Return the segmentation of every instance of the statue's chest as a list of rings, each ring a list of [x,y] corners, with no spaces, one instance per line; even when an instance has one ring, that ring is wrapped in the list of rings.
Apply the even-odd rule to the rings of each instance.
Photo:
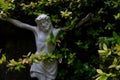
[[[49,35],[38,35],[37,38],[38,41],[41,42],[45,42],[49,37]]]

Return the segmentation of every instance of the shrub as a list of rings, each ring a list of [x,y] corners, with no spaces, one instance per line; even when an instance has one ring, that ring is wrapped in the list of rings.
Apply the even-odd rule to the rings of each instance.
[[[104,72],[107,77],[103,76],[102,78],[106,79],[109,77],[114,76],[112,72],[114,68],[119,67],[119,66],[116,61],[119,61],[118,58],[117,52],[113,50],[119,46],[119,39],[118,40],[119,34],[115,39],[112,35],[113,32],[117,34],[119,31],[119,26],[120,14],[119,12],[120,0],[96,0],[92,1],[88,0],[20,0],[1,0],[0,3],[0,11],[3,17],[8,18],[6,17],[10,17],[21,20],[24,22],[28,23],[35,24],[33,18],[38,16],[40,14],[44,13],[50,16],[54,27],[56,28],[60,27],[63,28],[63,27],[68,29],[68,30],[60,32],[60,33],[58,37],[59,44],[58,42],[56,47],[55,54],[56,55],[60,55],[61,59],[60,60],[58,72],[57,80],[92,80],[94,75],[96,74],[96,70],[95,69],[98,68],[97,71],[100,74]],[[108,55],[105,55],[104,60],[103,57],[99,57],[97,50],[101,42],[99,42],[100,37],[110,37],[107,43],[110,47],[111,45],[113,46],[106,50],[110,50],[112,54]],[[101,68],[99,67],[99,63],[100,64],[106,69],[105,71]],[[111,61],[112,60],[113,60],[115,64],[115,65],[110,66]],[[118,74],[116,72],[118,72],[116,69],[114,74]],[[105,43],[103,49],[105,49],[106,48]],[[113,40],[110,43],[109,45],[109,40]],[[87,17],[90,13],[92,15],[88,17]],[[113,53],[117,53],[114,56],[113,57]],[[106,60],[110,63],[106,64]],[[110,75],[109,73],[109,69],[111,73]],[[100,75],[96,77],[101,77],[101,75]],[[115,43],[118,44],[118,45],[115,45]],[[13,61],[14,63],[14,60],[10,61],[12,62]],[[80,22],[83,21],[83,23]],[[101,40],[101,41],[105,42],[102,40]]]

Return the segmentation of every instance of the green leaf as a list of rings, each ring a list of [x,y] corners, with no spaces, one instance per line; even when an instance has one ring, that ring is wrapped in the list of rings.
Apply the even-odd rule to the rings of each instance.
[[[118,65],[117,67],[116,65],[116,70],[119,70],[120,69],[120,65]]]
[[[50,33],[50,38],[53,39],[54,39],[54,35],[52,31]]]
[[[111,65],[107,68],[115,68],[117,66],[113,64],[114,65]]]
[[[106,52],[105,50],[98,50],[98,53],[102,54]]]
[[[3,54],[1,59],[0,60],[2,63],[0,63],[1,64],[7,61],[6,58],[7,57]]]
[[[116,37],[114,38],[118,37],[118,34],[116,32],[113,32],[113,37]]]
[[[101,74],[102,73],[104,72],[100,69],[97,69],[97,73]]]
[[[107,80],[108,77],[106,76],[100,76],[95,80]]]
[[[98,11],[98,14],[104,13],[103,8],[99,8],[101,9]]]
[[[120,51],[120,45],[116,44],[115,47],[116,50],[119,51]],[[118,52],[118,54],[119,54],[119,53]]]
[[[50,43],[54,45],[56,44],[56,40],[52,31],[50,33],[50,39],[49,37],[46,41],[49,45]]]
[[[104,42],[103,44],[103,48],[104,50],[108,50],[107,46]]]
[[[113,64],[117,64],[118,61],[116,57],[115,56],[113,63]]]
[[[118,15],[114,15],[114,17],[116,20],[120,19],[120,13],[116,14]]]

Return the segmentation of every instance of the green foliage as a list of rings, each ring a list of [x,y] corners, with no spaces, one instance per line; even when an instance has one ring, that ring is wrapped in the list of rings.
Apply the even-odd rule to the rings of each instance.
[[[9,16],[9,12],[7,11],[11,11],[15,9],[15,7],[14,0],[0,0],[0,15],[1,13],[4,18],[5,18]]]
[[[44,13],[50,16],[52,22],[54,27],[57,28],[65,28],[69,29],[63,32],[60,32],[60,34],[58,37],[58,42],[54,37],[54,36],[52,32],[50,33],[50,37],[46,42],[49,44],[53,44],[53,45],[57,44],[55,52],[52,53],[54,54],[43,55],[40,52],[39,57],[32,54],[25,57],[26,58],[16,60],[12,59],[11,61],[7,61],[4,55],[1,57],[0,61],[1,65],[3,63],[14,64],[14,66],[10,66],[13,71],[15,68],[20,71],[20,68],[24,68],[25,64],[32,64],[32,62],[34,62],[38,63],[42,60],[46,60],[51,61],[55,59],[58,59],[60,67],[60,68],[58,72],[57,80],[92,80],[94,75],[97,73],[99,74],[94,77],[94,79],[99,80],[109,80],[110,78],[114,79],[117,78],[119,79],[120,74],[119,76],[120,63],[119,59],[120,51],[119,53],[120,42],[120,38],[119,34],[120,28],[119,29],[120,15],[120,0],[0,0],[0,15],[1,13],[3,17],[10,17],[21,20],[28,21],[28,23],[32,23],[32,18]],[[82,24],[81,26],[75,27],[88,13],[93,13],[94,15],[91,19]],[[99,46],[101,50],[98,50],[99,55],[97,54],[97,50]]]
[[[8,11],[10,9],[14,9],[16,7],[13,5],[14,1],[15,0],[1,0],[0,3],[0,8],[4,11]]]
[[[55,45],[56,44],[56,40],[52,31],[50,33],[50,37],[51,38],[47,39],[46,43],[47,41],[47,44],[50,44]]]
[[[17,61],[16,62],[13,58],[12,60],[10,60],[7,66],[8,68],[9,66],[8,70],[15,70],[20,71],[20,70],[25,68],[25,67],[22,62],[22,59],[20,59]]]
[[[101,62],[99,68],[101,69],[97,69],[97,73],[99,73],[95,76],[96,78],[96,80],[104,80],[115,79],[119,79],[120,77],[119,78],[120,74],[119,76],[120,72],[120,45],[118,39],[119,41],[119,35],[117,33],[113,32],[113,37],[109,38],[109,37],[105,39],[109,41],[107,42],[112,45],[108,46],[111,48],[108,48],[108,47],[104,42],[102,50],[98,50],[99,56],[100,54]]]
[[[25,54],[23,58],[19,58],[18,61],[15,61],[14,59],[7,61],[7,60],[4,54],[2,56],[0,60],[0,65],[5,64],[7,65],[5,66],[9,68],[7,69],[13,71],[15,70],[16,71],[20,71],[25,68],[26,68],[26,65],[31,65],[33,62],[38,64],[39,63],[42,61],[47,63],[51,62],[55,60],[62,59],[61,55],[53,55],[52,53],[48,53],[45,55],[44,56],[42,52],[41,52],[37,54],[33,54],[29,53],[28,54],[26,57]],[[72,58],[74,55],[69,56]],[[71,61],[72,60],[69,60],[69,65]]]
[[[0,64],[2,64],[6,62],[6,58],[5,55],[2,55],[1,59],[0,60]]]

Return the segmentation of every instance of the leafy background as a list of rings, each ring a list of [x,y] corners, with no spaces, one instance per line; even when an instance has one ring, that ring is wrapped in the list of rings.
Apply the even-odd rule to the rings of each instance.
[[[56,53],[54,54],[61,54],[62,56],[62,61],[59,65],[58,70],[58,74],[56,80],[94,80],[94,77],[97,73],[96,69],[100,68],[102,69],[106,69],[109,67],[103,66],[107,68],[101,68],[100,65],[106,65],[100,63],[102,58],[100,56],[97,51],[99,48],[100,43],[105,43],[110,46],[113,45],[113,47],[109,47],[109,48],[113,48],[115,44],[119,44],[119,34],[120,9],[119,10],[120,4],[120,0],[93,0],[95,1],[89,0],[1,0],[0,3],[0,11],[3,17],[5,18],[9,17],[17,19],[23,22],[28,23],[32,25],[36,25],[34,21],[34,20],[38,15],[43,13],[49,15],[53,24],[54,28],[64,28],[62,27],[68,28],[68,30],[63,32],[63,31],[59,33],[58,39],[62,43],[58,43],[60,44],[56,46]],[[5,53],[7,60],[13,59],[14,58],[16,60],[23,55],[25,55],[29,52],[35,52],[35,48],[34,35],[29,31],[22,29],[17,28],[13,25],[5,21],[0,20],[0,48],[2,49],[2,53]],[[1,75],[1,80],[9,80],[7,79],[16,80],[27,80],[25,79],[30,80],[29,73],[29,66],[25,69],[20,72],[12,71],[7,71],[7,67],[3,67],[6,65],[1,65],[2,68],[1,68],[0,72],[4,74],[4,76]],[[76,27],[75,27],[78,22],[85,17],[88,13],[90,13],[94,14],[93,18],[92,18],[80,26]],[[102,40],[101,37],[110,37],[114,38],[107,41],[103,38]],[[113,33],[117,36],[114,40],[115,35],[113,37]],[[107,80],[106,76],[105,78],[100,80]],[[98,69],[98,73],[100,73],[99,71]],[[106,71],[108,70],[103,70]]]

